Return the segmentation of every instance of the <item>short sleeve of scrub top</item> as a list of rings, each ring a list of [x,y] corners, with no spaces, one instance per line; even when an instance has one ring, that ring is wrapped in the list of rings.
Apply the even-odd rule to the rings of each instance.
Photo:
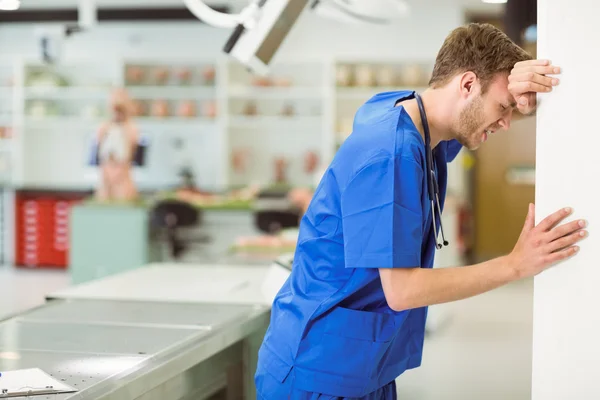
[[[346,268],[388,268],[421,267],[421,251],[423,235],[422,195],[423,187],[423,169],[415,159],[400,155],[387,155],[371,160],[353,176],[341,194],[341,210]]]

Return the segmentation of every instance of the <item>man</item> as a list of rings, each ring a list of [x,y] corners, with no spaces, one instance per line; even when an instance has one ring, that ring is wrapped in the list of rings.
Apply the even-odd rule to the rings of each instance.
[[[422,354],[427,306],[474,296],[516,280],[534,276],[555,263],[577,253],[576,243],[586,235],[581,221],[560,224],[571,211],[567,209],[559,210],[534,227],[534,211],[531,205],[520,237],[511,254],[479,264],[454,268],[432,269],[439,224],[434,233],[429,192],[425,128],[414,91],[380,93],[363,105],[356,115],[353,132],[340,149],[324,175],[302,220],[292,273],[274,300],[270,326],[261,347],[255,380],[259,399],[396,399],[395,379],[406,370],[420,366]],[[474,150],[499,128],[508,129],[514,113],[531,114],[536,107],[536,93],[550,91],[559,80],[549,76],[559,72],[550,62],[534,60],[503,33],[490,25],[471,24],[450,32],[438,54],[429,87],[422,93],[441,208],[445,197],[447,165],[463,146]]]

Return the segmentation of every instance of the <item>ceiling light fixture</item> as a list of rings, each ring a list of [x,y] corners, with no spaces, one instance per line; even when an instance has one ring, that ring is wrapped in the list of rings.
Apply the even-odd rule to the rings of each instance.
[[[482,2],[492,4],[500,4],[507,3],[507,0],[482,0]]]
[[[0,0],[0,10],[3,10],[10,11],[19,9],[20,5],[20,0]]]

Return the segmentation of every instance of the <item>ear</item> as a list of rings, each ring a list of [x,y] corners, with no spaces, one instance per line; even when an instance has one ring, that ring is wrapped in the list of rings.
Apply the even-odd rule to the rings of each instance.
[[[474,72],[469,71],[462,74],[459,82],[460,84],[460,91],[461,97],[469,97],[476,93],[479,89],[479,82],[477,76]]]

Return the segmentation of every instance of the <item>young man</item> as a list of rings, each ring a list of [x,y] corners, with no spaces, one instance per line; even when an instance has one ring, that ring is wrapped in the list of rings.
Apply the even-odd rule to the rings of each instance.
[[[577,253],[576,243],[585,236],[583,221],[559,224],[571,211],[559,210],[534,227],[534,211],[531,205],[520,237],[511,254],[476,265],[438,269],[432,269],[439,227],[439,214],[432,211],[429,182],[437,181],[441,209],[445,198],[447,165],[463,146],[474,150],[499,128],[508,129],[514,113],[530,114],[535,108],[536,93],[550,91],[558,80],[549,76],[559,72],[548,62],[534,60],[499,30],[490,25],[471,24],[451,32],[438,54],[429,87],[421,96],[426,118],[422,118],[416,94],[410,91],[379,94],[368,101],[356,114],[353,132],[340,149],[324,175],[302,220],[292,273],[274,300],[270,325],[259,353],[259,361],[255,380],[259,399],[396,399],[395,379],[406,370],[421,364],[427,306],[461,299],[480,294],[516,280],[536,275],[555,263]],[[431,158],[426,146],[430,140]]]

